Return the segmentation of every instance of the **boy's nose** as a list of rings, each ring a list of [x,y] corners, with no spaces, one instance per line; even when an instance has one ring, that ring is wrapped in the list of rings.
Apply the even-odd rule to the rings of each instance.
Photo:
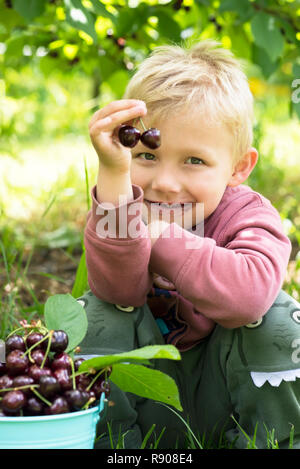
[[[169,170],[165,169],[166,170],[159,170],[155,175],[152,181],[152,190],[157,192],[161,194],[172,193],[177,193],[181,191],[181,183],[177,176]],[[164,200],[167,202],[169,200]]]

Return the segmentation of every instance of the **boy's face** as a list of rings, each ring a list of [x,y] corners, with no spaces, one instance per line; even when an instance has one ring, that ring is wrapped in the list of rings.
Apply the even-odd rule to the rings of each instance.
[[[139,185],[144,190],[144,205],[147,209],[147,213],[143,217],[149,223],[155,219],[154,213],[158,214],[157,218],[171,222],[175,221],[186,229],[200,223],[199,214],[199,206],[203,207],[202,218],[207,218],[217,207],[221,199],[234,171],[233,162],[233,137],[225,126],[209,126],[204,117],[194,112],[180,112],[171,116],[164,120],[159,120],[151,125],[158,128],[161,133],[161,146],[155,150],[148,149],[140,141],[132,151],[131,179],[133,184]],[[187,212],[182,205],[174,205],[171,209],[170,204],[190,204],[185,206],[189,208],[189,220],[193,220],[190,227],[182,223]],[[147,127],[147,115],[143,120]],[[152,212],[154,207],[158,207],[157,211]],[[157,202],[165,204],[158,206]]]

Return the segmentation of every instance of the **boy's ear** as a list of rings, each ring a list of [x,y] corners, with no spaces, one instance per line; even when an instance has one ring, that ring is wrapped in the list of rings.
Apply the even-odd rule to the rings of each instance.
[[[258,158],[258,153],[255,148],[251,147],[243,157],[234,167],[233,172],[230,179],[229,178],[228,186],[233,187],[237,186],[242,183],[248,178],[255,166],[257,162]]]

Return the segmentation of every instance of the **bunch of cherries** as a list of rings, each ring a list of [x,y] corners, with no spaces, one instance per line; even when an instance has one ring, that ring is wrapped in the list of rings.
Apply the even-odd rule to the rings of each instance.
[[[141,135],[140,131],[136,127],[129,125],[122,125],[119,129],[118,134],[119,140],[123,146],[134,148],[137,144],[139,140],[147,147],[151,149],[157,149],[161,144],[161,140],[160,131],[155,128],[151,128],[147,130],[141,118],[139,118],[144,131]]]
[[[7,337],[5,344],[6,362],[0,364],[0,416],[26,416],[53,415],[83,410],[95,405],[103,392],[107,398],[110,392],[108,377],[110,373],[109,368],[98,371],[79,372],[79,366],[85,360],[81,358],[73,359],[66,351],[68,344],[68,335],[63,330],[48,330],[35,324],[22,324],[21,333],[13,332]]]

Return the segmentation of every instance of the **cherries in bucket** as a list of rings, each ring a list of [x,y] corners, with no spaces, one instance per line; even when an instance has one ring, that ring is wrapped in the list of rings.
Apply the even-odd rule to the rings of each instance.
[[[5,361],[0,359],[0,449],[1,447],[1,428],[4,433],[4,424],[10,419],[17,424],[29,419],[40,416],[49,417],[60,414],[69,415],[81,415],[83,410],[90,412],[101,407],[105,401],[109,405],[111,381],[124,391],[171,405],[177,409],[182,410],[176,382],[169,376],[149,366],[149,360],[161,358],[175,360],[181,360],[180,353],[173,345],[150,345],[126,352],[109,355],[101,355],[90,358],[81,354],[80,347],[87,333],[88,327],[87,315],[81,304],[71,294],[58,294],[48,298],[44,306],[43,320],[32,321],[20,320],[20,326],[1,339],[5,341]]]
[[[74,358],[66,352],[69,342],[68,334],[62,330],[49,330],[39,321],[33,321],[29,324],[25,321],[21,321],[20,327],[8,335],[5,342],[6,362],[0,364],[0,416],[23,416],[54,415],[87,409],[97,403],[102,393],[109,397],[109,383],[107,379],[110,372],[109,367],[98,372],[80,372],[79,368],[84,360],[83,358]]]

